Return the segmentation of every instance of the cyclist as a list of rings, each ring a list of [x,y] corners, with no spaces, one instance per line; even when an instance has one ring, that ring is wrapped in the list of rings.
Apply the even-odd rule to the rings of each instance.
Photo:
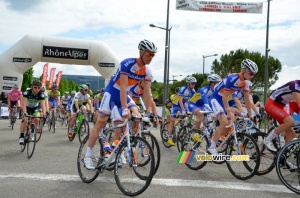
[[[244,59],[241,64],[241,69],[240,73],[231,74],[227,76],[216,86],[214,91],[210,99],[211,106],[214,113],[220,124],[216,129],[215,133],[212,139],[211,144],[207,151],[213,155],[217,155],[218,153],[216,149],[216,142],[219,140],[220,136],[224,136],[232,130],[225,127],[231,123],[230,120],[234,120],[234,115],[232,112],[228,102],[228,98],[236,91],[242,89],[244,90],[245,105],[248,112],[249,117],[252,118],[252,114],[251,109],[249,94],[250,81],[253,77],[258,71],[257,65],[253,61],[249,59]]]
[[[95,123],[97,120],[99,111],[99,107],[101,103],[103,96],[104,92],[104,88],[100,89],[102,90],[97,90],[97,93],[94,98],[94,107],[93,122]]]
[[[70,99],[69,92],[65,92],[64,94],[65,95],[61,97],[62,108],[61,109],[62,115],[65,115],[66,113],[68,103],[69,97]]]
[[[46,111],[45,104],[45,96],[41,90],[40,91],[42,84],[39,80],[33,80],[32,85],[31,83],[31,88],[24,92],[22,100],[22,106],[21,106],[23,113],[23,115],[27,115],[25,114],[31,115],[40,116],[40,114],[39,109],[40,111],[39,104],[40,106],[42,111],[42,115],[41,116],[45,115]],[[26,129],[27,117],[23,117],[20,127],[20,131],[19,144],[24,144],[24,133]],[[39,119],[35,119],[34,122],[35,123],[37,127],[38,125]]]
[[[106,123],[113,109],[113,120],[115,124],[118,122],[122,122],[122,117],[129,117],[130,112],[129,109],[133,110],[133,115],[141,116],[137,107],[133,108],[135,105],[134,101],[128,96],[128,91],[140,81],[145,79],[144,92],[146,108],[150,108],[151,91],[150,86],[152,78],[151,70],[148,66],[151,62],[157,51],[155,44],[147,40],[141,40],[138,46],[139,52],[139,58],[129,58],[122,61],[116,73],[110,80],[107,86],[100,106],[98,118],[89,136],[88,145],[84,160],[85,166],[88,169],[94,169],[93,161],[91,158],[92,153],[92,149],[97,141],[99,134],[103,127]],[[122,129],[114,133],[113,141],[118,140]],[[111,150],[111,148],[106,148],[107,151]],[[133,130],[134,133],[137,132]]]
[[[173,100],[175,99],[178,94],[178,92],[180,88],[181,87],[177,87],[176,89],[175,87],[175,93],[170,96],[170,98],[168,98],[165,102],[165,112],[166,118],[168,123],[170,123],[171,117],[171,113],[170,115]]]
[[[194,129],[199,130],[200,128],[201,121],[203,121],[204,117],[200,111],[203,110],[212,111],[208,100],[212,94],[214,89],[214,86],[218,83],[222,81],[221,77],[219,75],[215,74],[210,74],[207,78],[208,83],[209,81],[209,85],[198,89],[198,91],[189,99],[188,104],[188,111],[195,115],[196,118],[194,124]]]
[[[285,142],[287,143],[291,141],[295,136],[295,132],[293,128],[295,121],[292,116],[285,111],[285,105],[293,101],[295,102],[293,109],[298,109],[299,111],[300,105],[300,80],[295,80],[287,83],[271,92],[270,96],[267,100],[265,106],[265,110],[271,117],[275,119],[279,122],[279,126],[272,130],[269,135],[265,138],[264,143],[270,151],[277,151],[272,142],[272,139],[283,132],[285,132]]]
[[[22,93],[19,89],[19,86],[16,84],[14,84],[12,88],[8,94],[7,97],[9,112],[9,126],[7,127],[11,127],[12,116],[16,116],[11,114],[13,114],[13,110],[14,106],[17,106],[17,111],[19,116],[20,108],[20,101],[22,97]]]
[[[91,84],[90,83],[86,83],[86,85],[88,88],[88,93],[90,97],[91,103],[92,104],[94,104],[94,94],[92,90],[91,89]],[[89,111],[89,112],[93,112],[95,110],[91,109],[90,108],[87,104],[86,107]],[[90,114],[88,114],[88,121],[91,121],[92,117],[92,115]],[[93,109],[93,106],[92,107]]]
[[[172,102],[172,109],[171,116],[171,120],[168,127],[168,142],[167,142],[170,146],[174,146],[175,144],[173,140],[173,130],[176,119],[178,112],[178,111],[182,114],[180,115],[185,115],[187,112],[187,107],[185,103],[189,100],[189,98],[195,94],[195,92],[194,88],[196,84],[197,81],[195,77],[191,76],[187,76],[186,79],[186,81],[187,85],[180,87],[178,94],[174,99]]]
[[[75,97],[76,91],[72,91],[71,94],[71,95],[68,100],[67,109],[67,120],[69,121],[71,117],[71,109],[72,103]]]
[[[41,91],[45,96],[45,98],[48,98],[48,94],[47,94],[45,86],[43,86],[41,87]],[[48,100],[45,100],[45,102],[46,114],[50,113],[49,112],[49,107]]]
[[[80,92],[76,93],[75,97],[73,100],[71,107],[71,118],[69,126],[69,137],[72,138],[73,136],[75,120],[76,120],[76,116],[80,111],[81,110],[86,115],[87,112],[89,112],[92,106],[89,94],[87,94],[88,90],[88,87],[84,84],[83,84],[79,86]],[[89,109],[86,108],[86,105],[90,106],[89,107]]]
[[[58,87],[55,83],[51,88],[52,88],[52,90],[48,92],[48,98],[49,108],[51,109],[53,106],[54,110],[54,114],[55,120],[57,119],[56,108],[56,107],[60,106],[60,92],[58,91]],[[55,126],[56,128],[56,125]]]

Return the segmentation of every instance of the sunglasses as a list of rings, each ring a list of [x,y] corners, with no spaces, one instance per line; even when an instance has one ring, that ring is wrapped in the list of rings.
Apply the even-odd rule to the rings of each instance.
[[[257,73],[251,72],[253,71],[248,71],[249,76],[253,76]]]
[[[154,57],[155,55],[155,53],[147,51],[145,51],[145,55],[149,57]]]
[[[189,84],[194,85],[197,83],[193,82]]]
[[[82,91],[89,91],[86,89],[84,90]]]
[[[33,89],[40,89],[42,87],[33,86]]]

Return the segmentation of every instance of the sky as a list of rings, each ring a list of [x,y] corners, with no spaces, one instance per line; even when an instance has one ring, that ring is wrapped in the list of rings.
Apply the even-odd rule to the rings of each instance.
[[[126,1],[114,0],[107,1],[101,0],[0,0],[0,55],[7,50],[26,35],[35,35],[63,37],[99,41],[106,43],[117,55],[120,61],[126,58],[138,57],[137,47],[140,40],[147,39],[155,43],[159,49],[150,66],[155,80],[162,82],[164,70],[165,44],[165,37],[166,33],[163,29],[149,27],[149,23],[162,27],[166,27],[167,11],[167,0],[130,0]],[[266,40],[267,1],[254,0],[248,1],[243,0],[235,1],[224,0],[221,2],[263,2],[263,14],[219,13],[188,11],[176,10],[176,0],[170,0],[169,24],[172,28],[170,32],[170,74],[168,78],[180,80],[193,73],[202,73],[203,67],[203,56],[218,54],[217,56],[205,58],[205,73],[209,72],[214,59],[219,60],[221,55],[240,49],[259,52],[265,56]],[[299,0],[272,0],[270,4],[269,55],[278,59],[282,64],[282,70],[279,74],[279,80],[270,88],[275,88],[293,79],[299,79],[300,63],[299,49],[300,43],[300,4]],[[49,68],[56,67],[56,71],[63,71],[63,74],[74,74],[83,73],[87,75],[101,75],[91,66],[85,66],[63,65],[50,63]],[[41,76],[44,63],[40,62],[33,67],[35,77]]]

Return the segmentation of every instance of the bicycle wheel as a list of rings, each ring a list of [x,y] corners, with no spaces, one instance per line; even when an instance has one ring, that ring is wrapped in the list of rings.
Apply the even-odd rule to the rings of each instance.
[[[226,160],[226,164],[231,174],[238,179],[242,180],[246,180],[252,178],[256,173],[259,167],[260,163],[260,152],[257,144],[254,138],[248,134],[244,133],[236,133],[238,144],[237,146],[235,143],[234,135],[230,136],[232,137],[228,140],[227,148],[225,154],[235,158],[237,160],[242,160],[242,161],[236,161]],[[243,160],[247,160],[246,158],[241,156],[242,155],[248,155],[249,157],[249,161],[244,161]],[[240,153],[238,152],[241,151]]]
[[[154,153],[155,161],[155,169],[153,175],[155,175],[159,167],[160,163],[160,148],[157,140],[154,135],[153,135],[149,132],[142,132],[142,136],[150,145]]]
[[[300,194],[300,139],[292,141],[285,145],[279,153],[276,162],[276,171],[279,178],[282,183],[289,189],[294,192]]]
[[[267,148],[263,143],[264,140],[267,136],[267,134],[262,132],[257,132],[251,135],[256,141],[260,151],[260,165],[258,170],[257,171],[256,175],[263,175],[267,174],[273,170],[275,166],[276,157],[274,154],[274,153],[267,149]]]
[[[27,157],[30,158],[31,158],[34,152],[36,143],[36,129],[35,124],[31,124],[30,133],[27,145]]]
[[[70,122],[69,122],[67,130],[67,134],[69,141],[73,141],[76,135],[76,134],[74,130],[73,132],[73,136],[71,137],[69,137],[69,131],[71,130],[69,126]],[[75,121],[74,125],[74,129],[76,130],[77,126]]]
[[[81,142],[84,138],[89,136],[89,123],[85,120],[83,120],[83,122],[79,130],[78,135],[79,141],[81,144]]]
[[[184,154],[188,155],[191,151],[193,153],[194,157],[188,161],[185,161],[185,164],[189,169],[194,170],[198,170],[202,168],[206,165],[207,161],[205,160],[201,160],[201,156],[205,156],[207,152],[207,149],[209,145],[208,139],[204,133],[192,130],[189,134],[188,132],[183,139],[181,144],[182,144],[181,152],[187,152]],[[196,133],[199,134],[199,138],[197,140],[193,140],[193,138]],[[181,163],[179,160],[182,160],[178,158],[178,162]],[[198,160],[199,158],[199,162]]]
[[[51,132],[52,124],[52,117],[53,116],[49,116],[47,122],[49,132],[50,130]],[[52,113],[50,114],[52,115]]]
[[[99,173],[97,169],[93,170],[89,170],[85,168],[84,161],[85,153],[87,149],[87,145],[88,137],[85,137],[82,141],[78,152],[77,161],[77,167],[79,175],[82,181],[86,183],[90,183],[92,182],[98,177]],[[100,158],[101,144],[97,144],[97,142],[93,148],[93,152],[91,156],[92,159],[94,163],[95,168],[96,167]]]
[[[55,115],[53,110],[52,112],[52,122],[51,120],[53,127],[53,133],[55,133],[56,126],[55,119]]]
[[[125,195],[130,196],[136,196],[144,192],[150,184],[152,180],[155,167],[155,163],[153,151],[150,146],[148,142],[144,139],[139,137],[131,137],[130,148],[128,149],[127,141],[124,142],[117,154],[115,162],[114,176],[118,187]],[[123,164],[122,167],[118,167],[117,163],[122,159],[122,154],[123,150],[126,154],[125,156],[126,160],[126,164]],[[149,163],[145,163],[146,160]]]
[[[180,153],[182,146],[181,144],[183,139],[186,134],[190,132],[193,128],[192,125],[188,125],[181,127],[179,130],[179,132],[177,138],[176,145],[177,143],[177,148]]]
[[[41,131],[39,133],[37,130],[36,137],[36,141],[37,143],[40,139],[42,134],[42,129],[44,124],[44,120],[43,119],[41,120],[40,118],[39,123],[38,129]]]
[[[168,148],[172,147],[167,143],[168,139],[168,131],[167,127],[169,123],[170,122],[165,122],[163,125],[163,126],[160,131],[160,135],[162,140],[163,145],[167,148]]]

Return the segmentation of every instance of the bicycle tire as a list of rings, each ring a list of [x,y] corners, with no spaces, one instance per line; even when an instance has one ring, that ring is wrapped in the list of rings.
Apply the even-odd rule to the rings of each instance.
[[[70,142],[71,140],[71,143],[74,139],[76,135],[76,134],[73,130],[73,133],[72,137],[69,137],[70,126],[69,128],[69,126],[70,122],[69,122],[67,130],[67,136]],[[74,127],[76,130],[76,123],[75,121]]]
[[[267,137],[267,134],[262,132],[257,132],[253,134],[250,135],[256,140],[260,150],[260,165],[258,170],[257,171],[256,175],[260,175],[259,176],[268,174],[270,172],[275,168],[276,157],[274,154],[274,153],[267,149],[267,147],[263,144],[263,140]]]
[[[300,139],[289,142],[285,145],[281,150],[278,155],[276,162],[276,171],[279,178],[282,183],[290,190],[298,194],[300,194],[300,188],[299,184],[300,174]],[[292,171],[289,167],[285,169],[284,167],[288,166],[287,161],[289,161],[289,163],[296,164],[296,168]],[[294,148],[292,152],[291,151],[291,149],[296,146],[296,148]],[[293,183],[295,183],[295,187],[293,187]],[[284,159],[284,165],[282,162]],[[293,158],[295,159],[289,159],[291,158],[289,157]],[[290,153],[290,154],[287,155],[287,153]]]
[[[149,132],[142,132],[142,136],[150,145],[154,153],[155,161],[155,167],[153,175],[155,175],[158,169],[160,164],[160,160],[161,156],[159,144],[157,140],[154,135]]]
[[[83,120],[83,123],[82,123],[78,133],[78,137],[80,144],[84,138],[89,136],[89,123],[85,120]]]
[[[260,164],[260,153],[259,148],[255,140],[251,135],[244,133],[238,133],[236,134],[239,144],[239,145],[244,151],[243,155],[249,155],[249,162],[247,161],[226,161],[227,168],[234,177],[241,180],[246,180],[251,178],[256,174]],[[234,142],[234,136],[232,135],[228,142],[227,148],[225,154],[228,155],[241,155],[238,153],[232,153],[234,152],[240,150],[229,145],[234,145],[236,146]],[[251,149],[247,148],[247,145],[248,144],[252,144],[255,146]],[[238,172],[238,168],[242,168],[242,167],[246,168],[240,172]],[[235,163],[235,166],[233,166],[233,163]],[[236,167],[237,163],[239,163],[238,166],[237,165]]]
[[[181,152],[182,145],[181,144],[183,139],[186,134],[190,132],[193,128],[193,126],[191,125],[186,125],[184,126],[179,129],[179,134],[178,132],[176,143],[178,152]]]
[[[27,157],[30,159],[32,156],[34,152],[36,144],[36,129],[35,124],[31,124],[30,133],[28,140],[27,147]],[[34,137],[33,138],[33,139],[30,138]]]
[[[24,133],[24,143],[22,144],[20,144],[21,152],[25,152],[24,151],[26,147],[28,136],[27,138],[27,133],[28,132]]]
[[[40,139],[42,135],[42,131],[44,123],[43,122],[42,123],[40,119],[39,124],[39,129],[41,130],[39,134],[37,131],[36,136],[36,141],[37,143]],[[43,118],[43,120],[44,120],[44,119]]]
[[[163,145],[167,148],[169,148],[172,146],[167,143],[168,139],[168,131],[167,127],[169,123],[170,122],[165,122],[163,125],[162,129],[160,130],[160,134],[162,141]]]
[[[93,170],[90,170],[86,169],[83,160],[85,156],[86,155],[82,152],[86,151],[87,145],[88,137],[85,137],[82,141],[80,145],[77,157],[77,167],[78,173],[82,181],[86,183],[90,183],[92,182],[98,177],[99,173],[97,169]],[[95,145],[93,149],[92,157],[94,164],[95,168],[101,156],[100,155],[101,148],[101,144],[96,144]],[[99,150],[97,147],[100,145],[100,146]]]
[[[53,133],[55,133],[56,125],[55,121],[55,117],[54,110],[52,112],[52,122],[51,120],[53,127]]]
[[[207,163],[207,161],[206,160],[198,161],[196,157],[196,155],[204,155],[207,153],[207,149],[209,145],[209,142],[206,135],[203,132],[199,133],[199,138],[202,141],[196,141],[192,140],[192,135],[193,137],[194,133],[198,133],[199,132],[194,131],[190,133],[188,133],[186,134],[182,141],[182,145],[181,152],[187,151],[185,152],[195,151],[195,157],[187,163],[184,164],[190,169],[193,170],[198,170],[204,167]]]
[[[127,141],[124,142],[117,154],[115,162],[114,175],[116,183],[118,187],[125,195],[130,196],[136,196],[142,193],[147,189],[150,184],[152,180],[155,166],[154,154],[152,149],[149,143],[144,139],[140,137],[131,137],[130,147],[131,152],[131,156],[129,156],[132,161],[133,159],[137,157],[133,157],[133,155],[137,156],[141,153],[137,152],[145,149],[146,149],[148,155],[140,156],[139,159],[145,159],[146,161],[150,159],[149,163],[147,163],[148,167],[139,165],[143,163],[138,162],[136,165],[129,166],[128,156],[128,152],[126,156],[127,160],[127,163],[122,165],[123,166],[119,168],[117,164],[121,157],[122,152],[126,150],[127,148]],[[139,181],[137,182],[136,183],[136,179],[131,179],[125,178],[126,181],[129,182],[129,187],[125,187],[126,183],[126,182],[123,183],[121,175],[122,175],[123,171],[127,173],[129,173],[131,168],[133,171],[132,176],[134,175],[138,177]],[[136,186],[140,185],[142,186],[137,189],[131,190],[127,188],[131,187],[138,187]],[[136,146],[141,144],[143,145],[143,149],[137,148],[135,148]],[[142,174],[141,171],[147,169],[147,174]],[[134,182],[134,185],[131,184],[130,181]],[[134,155],[133,152],[136,152]]]

